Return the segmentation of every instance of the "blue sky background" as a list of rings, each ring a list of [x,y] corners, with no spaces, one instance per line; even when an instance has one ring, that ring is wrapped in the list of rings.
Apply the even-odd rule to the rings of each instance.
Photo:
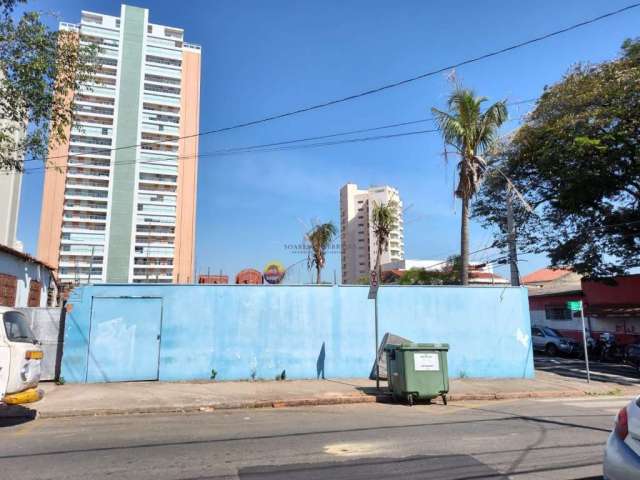
[[[185,41],[202,45],[201,130],[214,129],[291,110],[373,88],[516,43],[628,5],[632,0],[587,1],[583,0],[516,2],[506,0],[472,1],[322,1],[132,1],[128,3],[150,9],[150,22],[185,28]],[[436,133],[385,140],[309,149],[201,158],[199,165],[196,259],[198,271],[220,271],[233,275],[246,266],[262,269],[270,259],[289,265],[304,258],[285,249],[285,244],[300,243],[305,229],[313,220],[339,222],[339,188],[349,180],[362,186],[388,184],[399,188],[405,207],[406,258],[441,259],[459,250],[459,207],[452,197],[454,165],[445,166],[441,139]],[[494,101],[504,98],[514,102],[539,96],[544,86],[558,81],[571,65],[579,61],[598,62],[615,57],[624,38],[638,36],[640,10],[633,10],[567,34],[456,70],[458,80]],[[200,137],[200,153],[225,148],[273,142],[420,119],[430,116],[430,106],[442,107],[451,86],[444,74],[333,107],[235,131]],[[24,176],[18,236],[30,253],[36,251],[43,177],[40,172]],[[119,16],[120,3],[111,1],[31,0],[29,7],[58,13],[60,20],[78,23],[82,9]],[[474,223],[471,230],[471,250],[490,245],[492,234]],[[544,256],[527,256],[519,266],[524,274],[546,265]],[[334,268],[339,274],[339,253],[330,254],[325,276],[332,280]],[[310,279],[303,262],[291,272],[293,282]],[[353,137],[430,128],[431,123],[359,135]],[[510,117],[518,119],[531,105],[510,108]],[[480,261],[498,256],[488,250],[471,258]],[[517,121],[509,122],[508,129],[516,128]],[[52,26],[59,20],[50,17]]]

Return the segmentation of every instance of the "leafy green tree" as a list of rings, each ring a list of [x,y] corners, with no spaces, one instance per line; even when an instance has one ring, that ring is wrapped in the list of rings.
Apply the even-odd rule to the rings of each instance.
[[[19,19],[13,19],[16,5],[25,3],[25,0],[0,0],[0,117],[3,121],[0,125],[0,170],[22,170],[22,157],[46,159],[49,141],[54,145],[66,140],[65,130],[73,119],[74,107],[72,92],[92,78],[96,68],[96,56],[99,48],[93,44],[81,45],[75,32],[50,30],[42,21],[40,12],[24,12]],[[29,125],[25,136],[15,135],[25,125]]]
[[[526,122],[492,159],[505,171],[535,210],[535,216],[521,209],[516,210],[520,247],[526,251],[548,254],[552,266],[571,266],[579,273],[593,277],[603,277],[623,273],[640,265],[640,94],[640,40],[625,40],[620,58],[597,65],[581,64],[574,67],[556,84],[546,88]],[[504,184],[497,176],[484,183],[473,212],[488,225],[498,225],[503,233],[504,201]]]
[[[378,273],[378,279],[381,280],[381,254],[388,249],[390,235],[393,229],[397,227],[398,221],[398,203],[392,200],[388,202],[380,204],[374,201],[371,219],[372,229],[376,243],[376,263],[375,267]]]
[[[461,284],[461,280],[460,276],[461,270],[460,266],[461,260],[461,256],[454,256],[449,258],[444,266],[439,270],[428,270],[421,268],[414,268],[406,271],[400,280],[399,285],[457,285]]]
[[[328,248],[337,232],[336,228],[332,222],[325,223],[316,225],[306,234],[306,238],[311,247],[308,259],[308,269],[315,268],[317,273],[316,280],[317,285],[321,283],[321,272],[326,264],[326,249]]]
[[[435,108],[431,109],[446,144],[454,148],[455,152],[459,157],[458,168],[459,178],[455,193],[462,203],[461,222],[461,264],[461,281],[463,285],[468,285],[469,277],[469,207],[471,200],[477,191],[487,165],[481,155],[492,146],[496,138],[498,129],[505,121],[507,117],[506,103],[502,101],[494,103],[483,112],[482,105],[488,98],[479,97],[471,90],[456,86],[448,99],[448,112],[444,112]]]

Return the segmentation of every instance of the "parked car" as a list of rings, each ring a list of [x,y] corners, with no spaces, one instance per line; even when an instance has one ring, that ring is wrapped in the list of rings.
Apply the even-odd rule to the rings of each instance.
[[[551,356],[555,356],[560,353],[568,355],[579,354],[581,350],[581,345],[574,340],[563,336],[558,332],[552,328],[544,326],[532,326],[532,341],[534,350],[544,352]]]
[[[41,373],[41,360],[43,356],[42,348],[33,335],[27,319],[23,313],[7,307],[0,307],[0,402],[8,404],[22,404],[36,401],[41,399],[43,395],[42,391],[37,389]]]
[[[636,480],[640,478],[640,395],[620,410],[616,417],[615,423],[606,445],[603,468],[604,478],[608,480]]]
[[[628,346],[626,352],[626,362],[631,365],[635,367],[636,369],[640,370],[640,344],[634,344]]]

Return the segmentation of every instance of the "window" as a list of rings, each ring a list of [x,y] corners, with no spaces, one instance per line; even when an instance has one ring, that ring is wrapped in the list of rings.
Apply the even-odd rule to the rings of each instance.
[[[148,25],[147,29],[147,33],[151,33],[149,34],[153,33],[153,27],[152,25]]]
[[[537,336],[541,337],[544,336],[542,332],[539,328],[535,327],[533,327],[532,330],[532,334],[533,336]]]
[[[562,335],[556,330],[549,327],[543,327],[542,329],[547,336],[560,337],[562,337]]]
[[[40,307],[41,290],[42,286],[41,283],[35,280],[30,280],[28,299],[28,307]]]
[[[85,13],[81,15],[81,20],[87,23],[92,23],[101,25],[103,22],[103,20],[102,16]]]
[[[14,276],[6,274],[0,274],[0,305],[4,306],[13,307],[15,306],[16,299],[17,285],[17,278]]]
[[[108,135],[109,129],[107,128],[102,128],[102,135]]]
[[[115,24],[117,29],[118,28],[120,27],[120,19],[116,19]]]
[[[164,32],[165,34],[165,36],[175,38],[181,39],[182,37],[182,33],[181,31],[168,28],[165,28]]]
[[[571,320],[572,316],[571,315],[571,311],[567,309],[564,305],[545,305],[545,316],[547,320]]]
[[[11,311],[3,313],[3,320],[6,333],[9,341],[15,342],[34,343],[36,340],[34,335],[30,328],[27,318],[23,313],[16,311]]]

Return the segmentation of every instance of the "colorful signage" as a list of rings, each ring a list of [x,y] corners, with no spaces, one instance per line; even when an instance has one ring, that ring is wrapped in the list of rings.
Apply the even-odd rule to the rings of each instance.
[[[270,284],[277,284],[281,283],[284,278],[285,274],[285,268],[280,262],[276,261],[272,261],[267,264],[263,272],[263,277],[266,282]]]

